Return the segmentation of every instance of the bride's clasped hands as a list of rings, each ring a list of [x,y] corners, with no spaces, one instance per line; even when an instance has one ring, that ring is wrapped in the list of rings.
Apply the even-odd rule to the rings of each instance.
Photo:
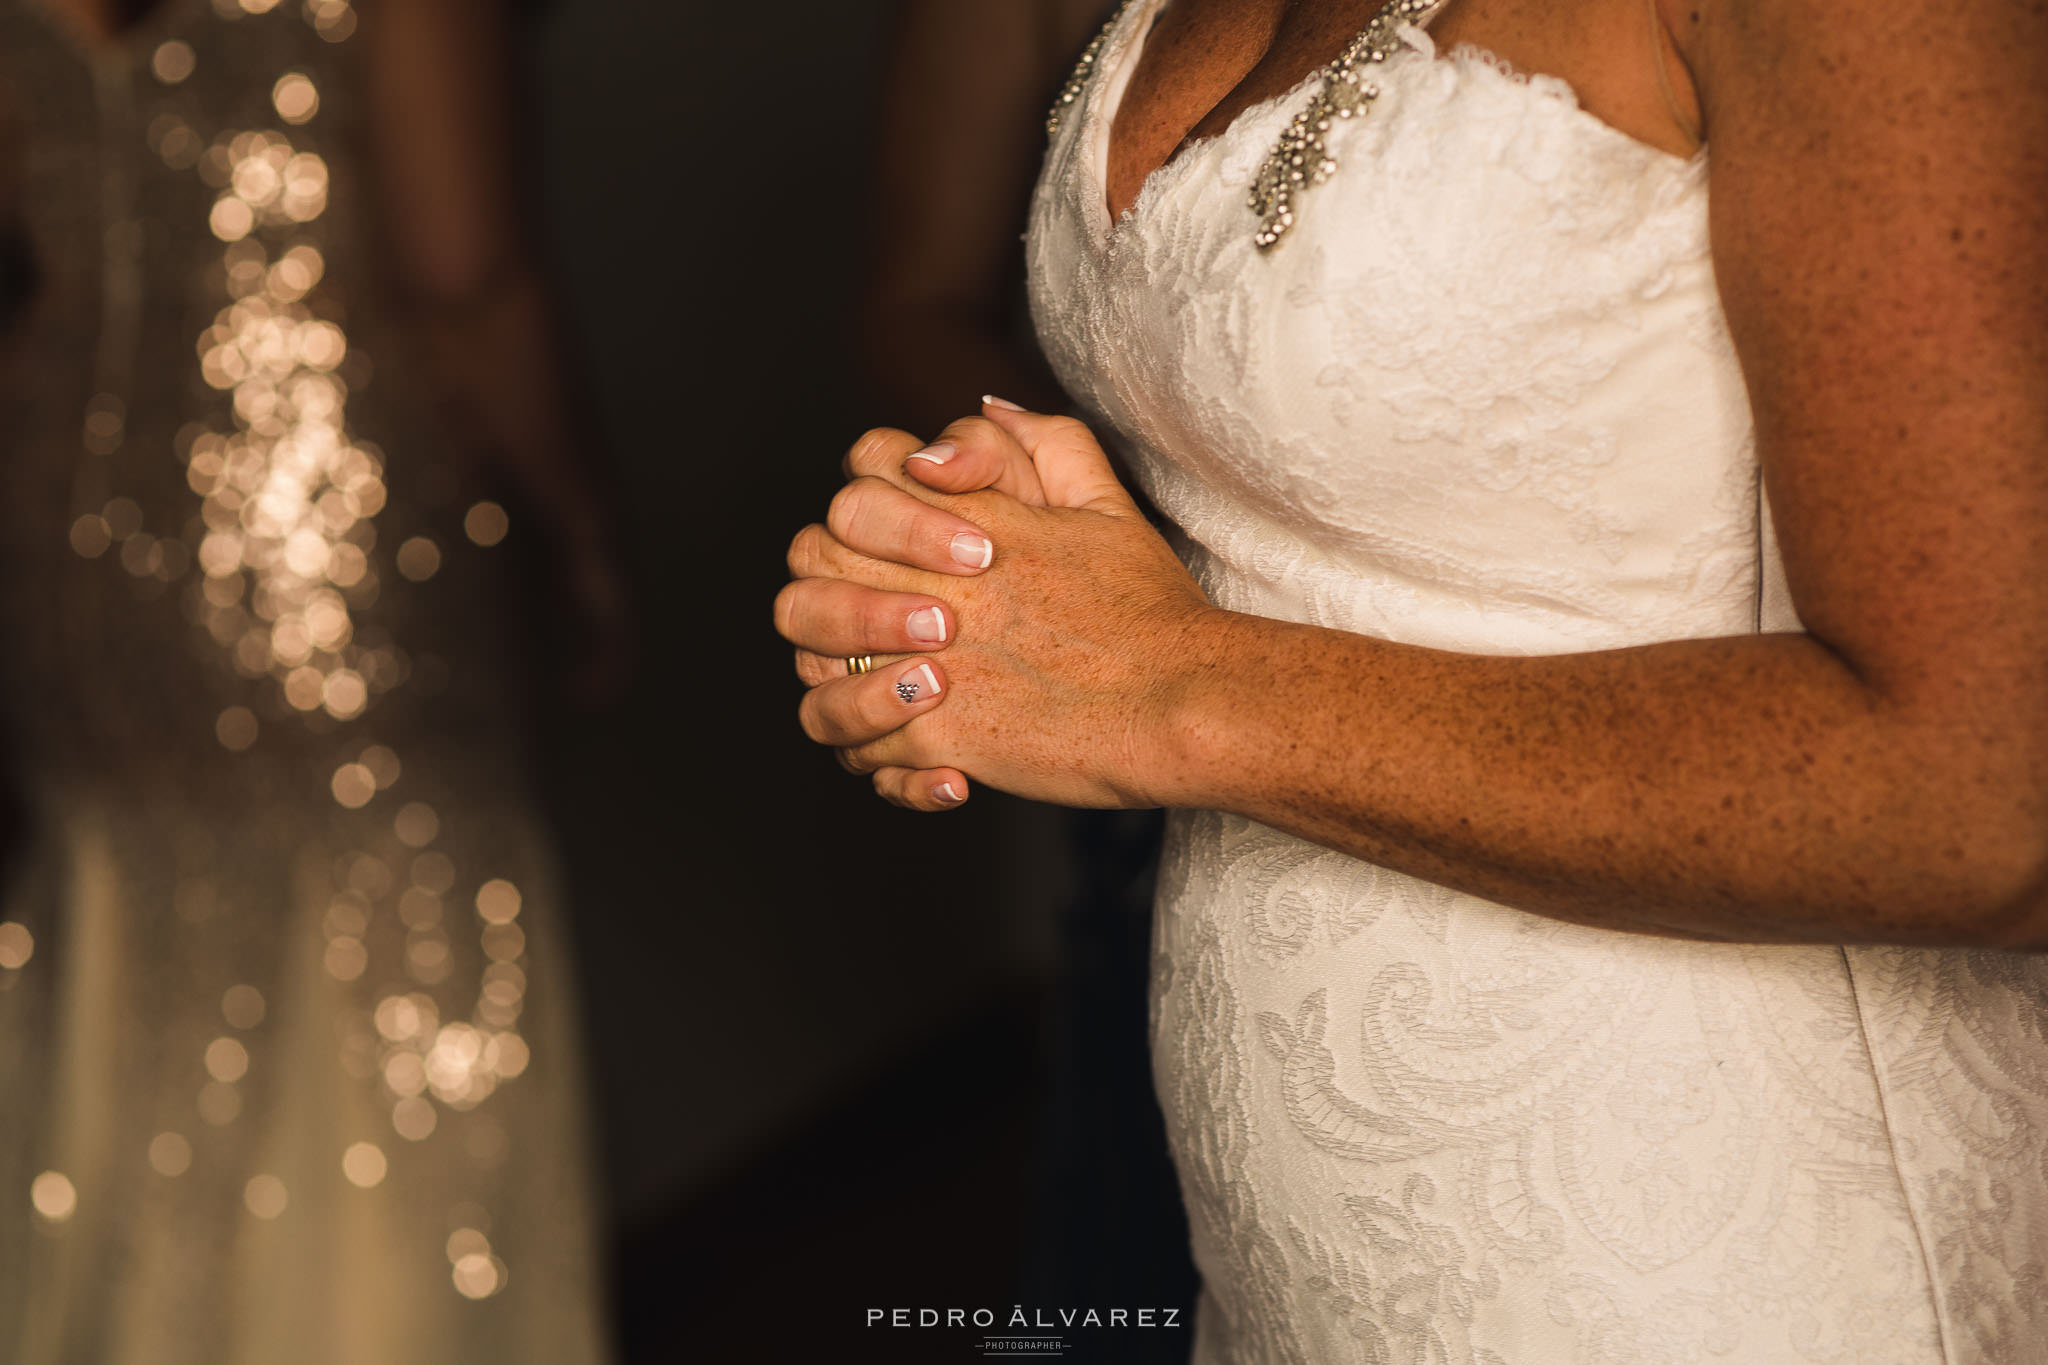
[[[1986,719],[2020,714],[2025,687],[1977,658],[2004,638],[1955,633],[1952,615],[1900,620],[1882,593],[1856,592],[1831,609],[1828,583],[1810,597],[1814,616],[1846,612],[1835,644],[1804,632],[1740,635],[1541,657],[1450,653],[1215,607],[1133,502],[1086,425],[990,402],[932,442],[881,428],[855,442],[826,521],[798,533],[774,616],[808,688],[799,708],[803,729],[897,805],[938,812],[966,801],[972,780],[1032,799],[1074,806],[1195,808],[1234,812],[1333,849],[1501,903],[1602,928],[1751,942],[2040,946],[2048,941],[2030,748]],[[1972,679],[1965,698],[1919,680],[1952,673]]]
[[[944,810],[967,799],[967,775],[1018,795],[1075,806],[1130,807],[1168,804],[1174,708],[1188,681],[1211,665],[1209,623],[1221,616],[1125,491],[1089,429],[1073,419],[1019,411],[993,399],[928,445],[904,432],[878,428],[863,435],[846,456],[850,481],[835,498],[825,523],[799,531],[787,555],[792,579],[774,603],[777,628],[797,649],[797,672],[808,686],[799,715],[809,737],[839,750],[846,767],[871,774],[881,796],[917,810]],[[872,670],[851,675],[848,659],[873,656]]]

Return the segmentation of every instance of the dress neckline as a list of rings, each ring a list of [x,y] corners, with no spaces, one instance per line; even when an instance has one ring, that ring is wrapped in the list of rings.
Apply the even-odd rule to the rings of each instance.
[[[1119,20],[1118,27],[1126,30],[1116,51],[1106,54],[1111,71],[1098,73],[1102,97],[1092,119],[1094,178],[1102,221],[1112,233],[1118,224],[1132,216],[1150,188],[1189,156],[1207,144],[1223,141],[1240,131],[1248,121],[1277,106],[1288,106],[1324,81],[1332,64],[1319,64],[1286,90],[1240,109],[1219,132],[1201,137],[1187,135],[1140,183],[1138,193],[1122,214],[1113,214],[1108,203],[1108,165],[1115,124],[1131,79],[1142,59],[1161,11],[1172,0],[1138,0]],[[1383,0],[1367,27],[1397,8],[1397,0]],[[1354,42],[1369,29],[1362,29],[1349,41]]]
[[[1170,0],[1139,0],[1118,17],[1118,41],[1114,51],[1105,54],[1109,71],[1097,70],[1100,97],[1084,114],[1097,220],[1104,234],[1113,234],[1120,223],[1132,217],[1152,185],[1201,145],[1230,135],[1252,112],[1270,101],[1262,101],[1239,112],[1221,132],[1204,138],[1186,137],[1141,181],[1137,195],[1121,214],[1112,213],[1108,200],[1108,168],[1115,121],[1161,11]]]
[[[1125,224],[1136,218],[1159,187],[1193,155],[1210,144],[1225,141],[1277,108],[1291,108],[1320,86],[1329,67],[1315,67],[1290,89],[1241,109],[1222,130],[1207,136],[1185,138],[1162,163],[1147,174],[1131,204],[1119,215],[1112,215],[1108,202],[1108,165],[1114,122],[1161,10],[1172,0],[1135,0],[1116,20],[1116,30],[1095,73],[1097,95],[1082,112],[1080,135],[1090,183],[1091,218],[1099,245],[1114,240]],[[1453,55],[1467,55],[1509,83],[1528,89],[1538,81],[1553,84],[1569,94],[1570,111],[1576,120],[1597,135],[1630,146],[1666,168],[1693,168],[1707,158],[1706,143],[1689,155],[1676,154],[1625,132],[1585,109],[1570,81],[1552,74],[1523,72],[1490,50],[1467,42],[1453,49]],[[1421,53],[1429,60],[1443,60],[1432,45]]]

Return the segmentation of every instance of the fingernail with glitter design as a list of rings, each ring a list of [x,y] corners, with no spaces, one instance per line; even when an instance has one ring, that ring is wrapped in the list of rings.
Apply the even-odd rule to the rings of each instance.
[[[957,453],[957,448],[952,442],[937,442],[908,456],[908,460],[924,460],[936,465],[942,465],[950,461]]]
[[[993,549],[991,540],[983,536],[965,532],[954,535],[950,543],[950,554],[955,562],[968,568],[987,569],[992,562]]]
[[[911,613],[907,621],[907,631],[912,640],[922,643],[943,643],[949,638],[944,613],[938,607],[927,607]]]
[[[943,690],[934,671],[929,664],[918,664],[901,674],[894,685],[897,695],[904,704],[909,705],[938,696]]]
[[[944,804],[949,805],[956,805],[962,803],[965,798],[956,788],[954,784],[949,781],[937,785],[932,792],[934,798]]]
[[[1027,411],[1022,405],[992,394],[983,394],[982,399],[983,404],[1007,411],[1018,412]]]

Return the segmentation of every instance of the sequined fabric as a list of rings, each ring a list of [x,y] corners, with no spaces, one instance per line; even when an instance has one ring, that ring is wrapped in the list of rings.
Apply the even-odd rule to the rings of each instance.
[[[1373,71],[1401,46],[1403,27],[1425,25],[1443,6],[1446,0],[1389,0],[1345,51],[1321,72],[1321,89],[1294,115],[1255,180],[1246,202],[1260,220],[1253,242],[1264,251],[1276,245],[1294,223],[1296,199],[1302,192],[1328,179],[1339,168],[1329,149],[1329,135],[1337,122],[1365,114],[1380,92]]]
[[[1222,814],[1171,817],[1154,929],[1153,1059],[1204,1282],[1194,1359],[1202,1365],[1317,1365],[1334,1361],[1526,1364],[2041,1365],[2048,1352],[2048,957],[2003,952],[1699,945],[1579,928],[1448,891]],[[1375,71],[1372,111],[1326,130],[1333,171],[1305,200],[1279,250],[1259,251],[1244,208],[1281,136],[1323,85],[1321,73],[1176,156],[1114,223],[1103,204],[1108,127],[1160,0],[1139,0],[1111,32],[1053,141],[1035,201],[1027,251],[1038,330],[1060,379],[1124,451],[1219,606],[1457,652],[1538,655],[1796,627],[1761,497],[1746,394],[1718,304],[1708,248],[1706,164],[1649,150],[1589,116],[1561,81],[1515,76],[1479,52],[1440,53],[1413,27]]]
[[[401,337],[384,327],[364,218],[351,6],[344,0],[171,0],[114,51],[88,56],[22,0],[0,12],[0,72],[25,145],[25,225],[39,286],[0,363],[0,624],[12,770],[31,812],[26,844],[8,864],[0,923],[0,1355],[15,1365],[600,1360],[574,1037],[549,846],[522,778],[518,650],[505,632],[504,513],[463,493],[424,406]]]

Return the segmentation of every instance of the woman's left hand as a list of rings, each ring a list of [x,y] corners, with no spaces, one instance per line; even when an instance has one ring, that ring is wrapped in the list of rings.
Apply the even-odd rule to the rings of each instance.
[[[873,463],[911,496],[979,527],[996,545],[992,568],[969,578],[869,559],[820,526],[806,527],[789,550],[793,581],[777,600],[777,627],[798,649],[798,671],[811,686],[799,713],[807,735],[841,749],[846,767],[875,775],[878,791],[902,804],[933,810],[955,803],[934,792],[952,768],[1017,795],[1075,806],[1136,807],[1157,804],[1152,773],[1179,680],[1201,664],[1191,642],[1215,609],[1119,483],[1088,428],[1071,419],[990,409],[987,414],[1031,460],[1051,506],[1032,506],[997,490],[945,497],[902,477],[901,461],[921,444],[902,433],[871,433],[861,445],[880,456]],[[877,602],[898,594],[929,595],[948,603],[956,626],[943,655],[943,694],[895,702],[898,666],[851,678],[833,649]]]

